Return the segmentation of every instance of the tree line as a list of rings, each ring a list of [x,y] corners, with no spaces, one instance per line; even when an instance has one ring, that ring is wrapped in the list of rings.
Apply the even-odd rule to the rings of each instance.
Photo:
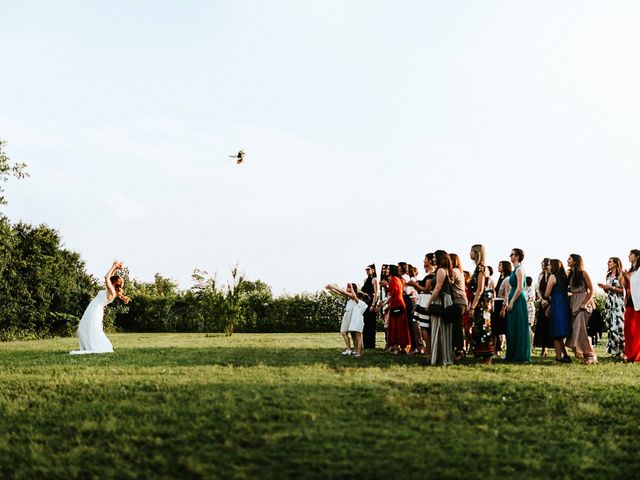
[[[132,301],[128,306],[117,300],[106,309],[104,324],[106,331],[167,332],[305,332],[334,331],[343,309],[343,302],[323,292],[273,296],[271,288],[265,282],[247,280],[238,268],[234,266],[229,284],[218,282],[216,277],[197,270],[193,274],[194,286],[188,289],[180,289],[176,282],[157,274],[152,282],[143,282],[131,279],[126,282],[126,290]],[[11,224],[8,218],[0,216],[0,340],[43,338],[53,336],[74,336],[83,311],[100,288],[104,288],[98,280],[88,273],[79,254],[63,247],[59,233],[45,225],[33,226],[25,223]]]

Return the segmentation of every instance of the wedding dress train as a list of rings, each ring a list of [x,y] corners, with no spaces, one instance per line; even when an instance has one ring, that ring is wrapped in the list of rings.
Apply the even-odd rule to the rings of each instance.
[[[104,309],[110,302],[107,298],[107,291],[102,289],[90,303],[83,315],[78,328],[78,335],[80,343],[80,350],[71,351],[70,354],[110,353],[114,351],[111,343],[104,333],[103,326]]]

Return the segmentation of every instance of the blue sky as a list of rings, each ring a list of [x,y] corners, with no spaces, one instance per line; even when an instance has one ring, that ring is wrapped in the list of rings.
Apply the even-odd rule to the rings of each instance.
[[[44,222],[60,231],[67,246],[81,253],[92,273],[101,276],[113,257],[123,258],[136,278],[151,279],[156,271],[176,279],[185,288],[194,267],[225,275],[237,261],[250,278],[268,281],[276,292],[318,289],[327,282],[361,280],[365,264],[406,260],[419,265],[425,252],[441,248],[459,253],[470,268],[467,253],[472,243],[485,243],[491,264],[507,258],[511,247],[524,248],[529,274],[538,274],[540,258],[582,254],[593,277],[602,278],[608,256],[625,256],[639,241],[630,213],[636,201],[634,178],[639,150],[640,68],[638,58],[640,6],[637,2],[377,1],[286,1],[170,2],[4,1],[0,15],[0,133],[13,160],[28,162],[32,178],[8,184],[9,206],[4,210],[15,221]],[[243,147],[247,152],[247,164],[238,167],[226,156]]]

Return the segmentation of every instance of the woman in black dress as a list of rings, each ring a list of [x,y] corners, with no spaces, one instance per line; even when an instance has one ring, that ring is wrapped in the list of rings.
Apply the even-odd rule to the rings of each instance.
[[[507,280],[512,270],[512,266],[510,261],[499,261],[498,270],[500,275],[495,288],[495,296],[492,315],[491,313],[491,327],[493,336],[495,351],[496,355],[500,355],[502,350],[507,327],[506,318],[502,311],[506,289],[506,284],[503,285],[504,281]]]
[[[368,295],[371,300],[367,309],[364,314],[363,345],[365,349],[375,349],[376,333],[376,318],[377,316],[376,307],[378,300],[378,296],[379,288],[375,264],[371,264],[366,269],[367,277],[361,290]]]
[[[538,283],[536,289],[539,296],[542,299],[536,315],[536,321],[534,333],[533,346],[541,348],[541,356],[547,356],[546,349],[554,347],[553,334],[551,319],[549,315],[550,309],[550,303],[543,297],[546,291],[547,285],[551,270],[550,259],[546,258],[541,262],[542,271],[538,278]]]

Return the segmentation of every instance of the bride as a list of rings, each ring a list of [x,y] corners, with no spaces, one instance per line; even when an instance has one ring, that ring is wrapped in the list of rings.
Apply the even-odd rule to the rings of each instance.
[[[91,302],[85,311],[79,324],[78,333],[80,344],[80,350],[72,351],[69,354],[78,354],[109,353],[114,351],[111,343],[104,333],[102,324],[104,313],[104,308],[117,297],[127,303],[131,300],[124,295],[123,286],[123,279],[118,275],[123,268],[123,263],[116,260],[107,273],[105,277],[105,282],[106,290],[101,290]]]

